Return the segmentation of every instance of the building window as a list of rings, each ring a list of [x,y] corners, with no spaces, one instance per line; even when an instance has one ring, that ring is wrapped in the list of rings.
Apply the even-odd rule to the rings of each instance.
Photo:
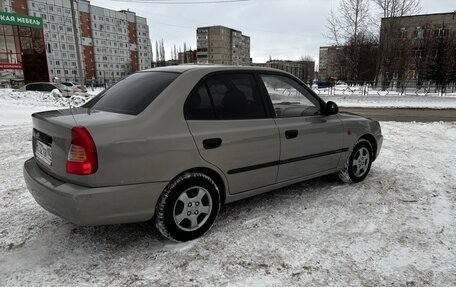
[[[435,36],[440,37],[447,37],[449,34],[449,30],[450,29],[442,27],[444,28],[440,28],[436,30],[435,31]]]
[[[400,38],[402,39],[406,39],[407,37],[407,29],[404,27],[400,29]]]

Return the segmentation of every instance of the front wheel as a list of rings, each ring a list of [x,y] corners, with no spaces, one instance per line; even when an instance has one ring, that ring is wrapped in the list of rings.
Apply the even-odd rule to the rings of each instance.
[[[339,173],[339,178],[344,182],[349,183],[353,182],[355,183],[360,182],[365,179],[368,174],[370,170],[373,158],[373,150],[371,144],[367,140],[361,139],[355,145],[352,152],[347,161],[343,169]]]
[[[190,172],[184,174],[173,180],[163,192],[159,199],[156,209],[155,224],[160,233],[169,239],[177,241],[187,241],[192,240],[201,236],[207,232],[213,224],[220,208],[220,193],[217,185],[210,177],[204,174],[196,172]]]

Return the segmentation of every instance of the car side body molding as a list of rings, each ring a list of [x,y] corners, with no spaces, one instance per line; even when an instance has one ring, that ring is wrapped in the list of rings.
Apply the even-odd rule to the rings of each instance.
[[[314,154],[297,157],[283,160],[265,163],[250,166],[234,169],[228,171],[228,174],[235,174],[254,170],[273,166],[291,163],[315,158],[334,154],[341,153],[349,151],[349,148],[343,148],[336,150],[330,151]]]

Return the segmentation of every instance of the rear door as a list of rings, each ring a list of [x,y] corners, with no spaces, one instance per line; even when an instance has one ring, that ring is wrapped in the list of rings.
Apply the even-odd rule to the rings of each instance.
[[[257,82],[253,73],[244,72],[240,73],[220,73],[207,77],[197,85],[186,101],[185,110],[188,125],[201,155],[206,161],[218,167],[227,177],[231,194],[246,191],[273,184],[276,180],[278,169],[277,165],[280,151],[279,133],[274,121],[268,114]]]
[[[332,170],[337,167],[342,149],[342,124],[337,115],[328,116],[323,114],[324,103],[312,94],[304,85],[285,74],[265,74],[260,75],[266,92],[270,97],[275,114],[275,120],[279,129],[281,145],[280,163],[277,182],[281,182]]]

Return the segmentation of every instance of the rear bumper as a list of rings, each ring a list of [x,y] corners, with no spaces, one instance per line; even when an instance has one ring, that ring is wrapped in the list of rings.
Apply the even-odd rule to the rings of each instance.
[[[50,212],[71,222],[81,225],[97,225],[127,223],[145,221],[151,219],[154,214],[156,203],[162,191],[166,186],[168,182],[161,182],[119,186],[90,188],[61,181],[43,172],[38,166],[33,157],[25,162],[23,171],[26,184],[29,190],[39,205]]]

